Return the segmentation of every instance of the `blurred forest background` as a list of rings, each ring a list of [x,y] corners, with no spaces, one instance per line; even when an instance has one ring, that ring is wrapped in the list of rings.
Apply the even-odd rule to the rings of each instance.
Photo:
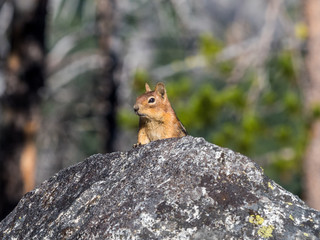
[[[76,163],[93,154],[122,150],[129,150],[136,141],[138,118],[131,110],[136,97],[144,91],[144,83],[148,82],[153,88],[159,80],[166,84],[168,96],[180,119],[190,135],[202,137],[215,144],[232,149],[250,157],[262,167],[267,175],[288,190],[306,200],[312,207],[320,209],[320,125],[319,121],[320,111],[320,2],[316,0],[197,0],[165,0],[159,1],[137,0],[98,0],[94,1],[76,0],[0,0],[0,206],[1,218],[11,211],[23,194],[61,169]]]

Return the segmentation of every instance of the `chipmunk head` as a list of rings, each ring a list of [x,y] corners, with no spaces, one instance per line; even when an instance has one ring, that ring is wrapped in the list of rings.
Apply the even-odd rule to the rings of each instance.
[[[153,92],[147,83],[145,85],[146,92],[137,98],[136,101],[135,105],[133,107],[136,114],[141,117],[149,119],[161,121],[163,117],[165,112],[169,111],[170,107],[170,104],[167,98],[167,96],[165,86],[163,83],[158,83],[154,91]]]

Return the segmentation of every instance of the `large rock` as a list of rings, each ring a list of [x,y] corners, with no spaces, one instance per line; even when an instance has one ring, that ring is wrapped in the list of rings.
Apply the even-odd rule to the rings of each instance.
[[[297,197],[288,192],[264,175],[262,169],[245,156],[209,143],[202,139],[189,136],[179,139],[171,139],[156,141],[128,152],[117,152],[103,155],[97,154],[76,165],[61,171],[33,191],[26,194],[12,213],[0,223],[0,239],[269,239],[320,239],[320,213],[308,207]]]

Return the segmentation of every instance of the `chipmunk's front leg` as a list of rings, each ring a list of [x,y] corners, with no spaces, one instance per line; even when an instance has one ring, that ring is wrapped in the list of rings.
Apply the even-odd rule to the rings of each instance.
[[[149,143],[150,141],[148,137],[144,128],[142,128],[139,130],[138,137],[138,142],[136,145],[135,143],[133,147],[135,147]]]

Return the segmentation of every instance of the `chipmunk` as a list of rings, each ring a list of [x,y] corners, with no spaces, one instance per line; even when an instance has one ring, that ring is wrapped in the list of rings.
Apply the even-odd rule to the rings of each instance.
[[[185,128],[179,120],[176,115],[172,108],[167,96],[165,86],[163,83],[158,83],[154,91],[152,91],[147,83],[145,85],[146,92],[137,98],[134,106],[133,107],[135,112],[139,117],[139,122],[138,143],[133,146],[135,147],[141,145],[146,144],[152,141],[168,138],[176,138],[186,136],[187,132]]]

